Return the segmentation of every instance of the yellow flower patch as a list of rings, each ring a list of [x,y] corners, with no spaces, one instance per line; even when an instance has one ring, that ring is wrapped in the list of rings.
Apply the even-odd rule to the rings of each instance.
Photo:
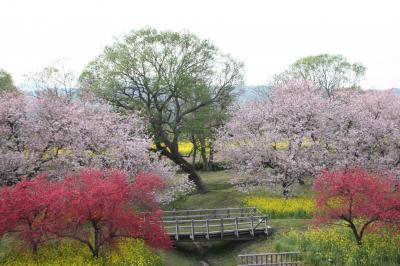
[[[292,198],[286,199],[278,197],[247,197],[244,201],[244,205],[250,207],[256,207],[258,211],[271,216],[271,218],[311,218],[313,213],[315,209],[315,204],[313,198]]]
[[[36,266],[40,265],[53,266],[65,265],[78,266],[125,265],[140,266],[146,266],[161,265],[161,259],[158,255],[145,246],[144,241],[132,239],[126,239],[119,242],[116,250],[106,250],[101,254],[99,258],[93,258],[88,247],[74,241],[64,240],[59,243],[50,244],[40,247],[37,254],[33,254],[28,248],[19,246],[18,243],[4,255],[0,256],[0,265],[15,266]]]
[[[304,232],[290,231],[285,235],[280,243],[276,245],[277,251],[281,251],[294,250],[302,252],[303,260],[307,265],[327,265],[370,266],[381,265],[390,266],[399,265],[400,259],[400,235],[393,234],[389,232],[369,233],[364,236],[362,245],[357,244],[353,235],[349,228],[337,226],[328,226],[330,227],[314,228],[310,229]]]

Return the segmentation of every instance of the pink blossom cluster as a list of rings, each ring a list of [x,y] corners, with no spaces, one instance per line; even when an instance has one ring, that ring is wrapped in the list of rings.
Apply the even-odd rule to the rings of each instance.
[[[400,98],[395,96],[389,91],[342,91],[331,97],[327,97],[311,84],[299,81],[290,81],[278,88],[274,88],[272,92],[262,99],[234,108],[231,112],[232,118],[219,133],[218,149],[222,158],[232,163],[233,167],[239,171],[238,176],[232,181],[237,184],[253,184],[257,185],[273,182],[279,182],[282,186],[284,194],[289,193],[289,187],[298,182],[303,183],[305,178],[314,176],[323,169],[346,169],[354,167],[361,167],[373,171],[389,171],[400,176]]]
[[[52,177],[58,178],[79,170],[84,167],[95,167],[101,169],[120,169],[127,172],[129,176],[134,176],[140,171],[150,172],[166,178],[173,176],[173,169],[149,151],[152,142],[146,132],[143,121],[140,116],[136,113],[122,115],[112,111],[110,107],[104,104],[78,101],[72,102],[55,97],[33,98],[20,95],[9,95],[0,96],[0,184],[12,184],[18,181],[22,176],[32,177],[44,172],[48,173]]]

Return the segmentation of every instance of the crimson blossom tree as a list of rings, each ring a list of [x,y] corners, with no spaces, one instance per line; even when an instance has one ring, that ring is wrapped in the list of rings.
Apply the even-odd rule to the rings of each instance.
[[[48,238],[53,225],[56,218],[53,206],[64,194],[61,186],[57,183],[49,181],[44,174],[32,180],[24,180],[18,183],[13,187],[3,187],[0,191],[0,237],[7,233],[14,233],[23,241],[35,252],[36,252],[40,244],[44,243]]]
[[[88,246],[94,256],[98,258],[101,246],[114,244],[117,239],[123,237],[142,238],[153,247],[168,248],[171,243],[162,226],[162,213],[156,200],[155,194],[164,188],[164,184],[160,177],[150,174],[140,173],[136,175],[133,182],[129,183],[124,173],[115,171],[109,172],[103,172],[96,170],[86,170],[75,176],[66,178],[63,184],[66,188],[66,195],[58,209],[56,232],[57,236],[71,238]]]
[[[160,248],[168,248],[171,243],[162,226],[162,213],[156,200],[155,196],[164,187],[164,183],[160,177],[151,174],[139,173],[131,183],[123,172],[115,171],[83,170],[80,174],[59,180],[49,179],[45,176],[39,176],[31,181],[25,180],[18,183],[13,187],[3,187],[0,191],[0,236],[6,233],[15,233],[18,238],[26,242],[36,252],[39,245],[51,239],[69,238],[80,242],[87,246],[94,257],[98,257],[103,246],[113,247],[119,238],[137,238],[144,239],[150,246]]]
[[[50,177],[62,177],[71,172],[78,171],[83,167],[94,167],[102,169],[112,168],[125,170],[131,177],[141,171],[152,172],[165,178],[173,176],[173,169],[155,155],[149,152],[152,143],[145,130],[143,121],[137,113],[132,113],[123,115],[113,112],[109,106],[99,103],[72,101],[68,101],[60,97],[43,97],[39,99],[13,94],[9,94],[0,96],[0,185],[13,185],[23,176],[30,178],[44,172],[48,173]]]
[[[400,225],[400,200],[399,181],[394,178],[369,173],[364,169],[349,169],[332,172],[325,171],[318,176],[314,184],[314,189],[316,193],[317,210],[315,220],[316,224],[334,223],[340,221],[346,226],[351,229],[358,244],[361,245],[363,236],[370,226],[374,225],[379,226],[390,224],[395,224]]]

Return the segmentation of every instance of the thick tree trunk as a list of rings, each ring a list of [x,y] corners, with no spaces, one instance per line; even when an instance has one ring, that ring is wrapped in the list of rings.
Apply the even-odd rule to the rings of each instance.
[[[32,250],[35,255],[37,255],[38,251],[38,243],[37,242],[33,242],[32,245]]]
[[[356,241],[358,245],[362,245],[362,235],[358,233],[357,228],[353,222],[351,221],[347,221],[349,222],[349,226],[351,229],[355,237]]]
[[[205,171],[209,171],[208,158],[207,159],[206,148],[206,141],[204,137],[200,137],[201,154],[201,156],[203,163],[203,170]]]
[[[209,143],[209,154],[208,165],[211,170],[213,169],[214,157],[214,150],[213,143],[210,138]]]
[[[99,256],[100,246],[100,230],[97,223],[98,222],[92,221],[92,225],[94,230],[94,247],[92,253],[93,251],[93,256],[97,258]]]
[[[198,190],[203,193],[207,192],[207,188],[206,187],[192,165],[179,155],[178,159],[177,157],[175,163],[179,164],[182,170],[189,174],[189,179],[194,182]]]
[[[289,198],[290,190],[290,185],[293,183],[284,180],[282,183],[282,192],[285,199],[288,199]]]
[[[207,189],[202,181],[200,177],[195,170],[196,169],[179,154],[171,154],[171,157],[168,157],[175,163],[180,166],[181,169],[185,172],[189,174],[189,179],[194,182],[197,188],[200,192],[207,192]]]
[[[191,140],[193,147],[192,162],[192,166],[195,167],[197,152],[198,147],[197,146],[197,142],[195,137],[193,136],[192,135]]]
[[[165,147],[162,146],[160,142],[156,144],[157,150],[161,152],[161,155],[165,156],[175,163],[177,165],[185,172],[189,175],[189,177],[188,175],[189,180],[193,181],[196,186],[198,190],[198,191],[203,193],[207,192],[207,188],[206,187],[192,165],[192,164],[185,160],[179,153],[177,140],[175,138],[173,141],[169,141],[169,139],[165,137],[163,140]]]

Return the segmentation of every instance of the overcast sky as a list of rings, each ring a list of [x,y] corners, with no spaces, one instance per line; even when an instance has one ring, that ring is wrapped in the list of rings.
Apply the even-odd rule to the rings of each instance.
[[[246,73],[245,82],[249,85],[264,84],[275,74],[281,71],[300,57],[322,53],[342,54],[352,62],[358,61],[367,66],[367,80],[363,83],[366,89],[386,89],[394,87],[400,88],[400,1],[391,1],[311,0],[239,1],[229,0],[199,1],[183,0],[144,0],[140,1],[132,0],[93,1],[77,0],[0,0],[0,67],[11,73],[18,85],[22,80],[22,75],[43,67],[58,59],[68,58],[72,68],[79,74],[86,63],[98,55],[106,45],[112,43],[114,37],[122,35],[130,30],[148,26],[164,29],[179,30],[186,29],[203,38],[208,38],[224,51],[244,62]]]

